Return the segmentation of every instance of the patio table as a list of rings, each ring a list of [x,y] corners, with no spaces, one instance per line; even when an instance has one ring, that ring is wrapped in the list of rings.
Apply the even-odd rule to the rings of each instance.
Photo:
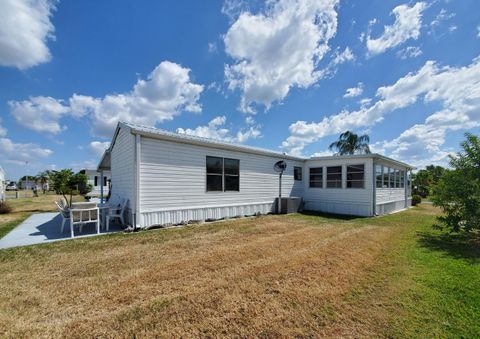
[[[91,207],[98,207],[100,215],[100,223],[101,227],[105,227],[105,210],[107,210],[111,207],[108,203],[100,204],[102,203],[86,202],[78,202],[76,203],[72,203],[72,208],[74,209],[78,208],[79,209]]]

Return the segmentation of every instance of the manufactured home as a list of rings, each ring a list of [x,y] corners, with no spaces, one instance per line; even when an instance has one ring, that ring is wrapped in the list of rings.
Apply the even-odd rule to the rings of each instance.
[[[128,200],[126,211],[129,222],[136,227],[147,228],[152,226],[178,224],[193,221],[210,220],[275,212],[276,200],[279,195],[279,174],[274,169],[274,163],[284,161],[287,166],[282,176],[281,189],[282,197],[295,197],[303,199],[303,209],[322,212],[363,216],[383,215],[407,208],[411,205],[411,188],[410,177],[413,166],[378,154],[302,158],[264,149],[240,145],[166,131],[154,128],[119,122],[110,146],[105,152],[98,166],[99,173],[111,171],[111,193]]]
[[[92,185],[92,191],[88,195],[95,196],[99,196],[103,194],[107,197],[109,190],[109,183],[111,176],[110,171],[105,171],[102,173],[96,170],[86,169],[84,171],[88,178],[87,180],[88,184]]]

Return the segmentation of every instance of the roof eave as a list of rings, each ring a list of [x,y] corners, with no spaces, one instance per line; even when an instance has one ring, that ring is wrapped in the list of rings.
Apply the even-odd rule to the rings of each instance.
[[[365,154],[347,155],[335,155],[329,156],[313,157],[309,159],[312,160],[329,160],[341,158],[345,159],[366,158],[375,158],[394,163],[413,170],[417,168],[416,167],[400,161],[387,157],[377,153],[373,153],[369,154]]]

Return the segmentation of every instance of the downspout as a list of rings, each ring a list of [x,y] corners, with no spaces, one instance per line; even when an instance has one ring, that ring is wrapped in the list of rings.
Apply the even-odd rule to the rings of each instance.
[[[373,194],[372,198],[373,206],[373,216],[377,216],[378,215],[376,211],[376,164],[374,160],[372,162],[372,174],[373,172],[372,179],[372,184],[373,188],[372,190]],[[383,176],[383,173],[382,174]]]
[[[135,203],[134,206],[134,218],[133,227],[136,231],[140,218],[140,172],[141,150],[141,138],[140,134],[135,134],[135,167],[134,194]]]

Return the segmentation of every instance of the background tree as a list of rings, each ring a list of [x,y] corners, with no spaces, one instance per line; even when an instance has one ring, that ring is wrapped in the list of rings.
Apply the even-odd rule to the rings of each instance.
[[[365,134],[360,136],[350,131],[346,131],[340,135],[338,140],[330,144],[329,149],[332,150],[336,150],[336,154],[339,155],[368,154],[372,153],[371,152],[369,146],[369,136]]]
[[[26,187],[27,185],[27,183],[31,185],[36,182],[36,178],[37,177],[28,175],[29,176],[24,176],[20,178],[17,184],[18,188],[20,189],[24,189],[24,182]]]
[[[462,230],[469,231],[480,229],[480,140],[477,136],[467,133],[466,138],[461,144],[463,150],[455,156],[451,156],[450,164],[453,169],[444,173],[434,191],[434,195],[433,199],[434,205],[441,207],[445,215],[439,218],[440,222],[452,231],[458,231]]]
[[[419,195],[424,198],[432,194],[435,188],[444,174],[447,170],[441,166],[429,165],[424,169],[420,170],[412,176],[413,195]]]
[[[78,191],[81,186],[87,187],[88,177],[83,173],[79,173],[75,174],[71,169],[65,169],[58,171],[54,174],[52,179],[55,191],[59,194],[63,195],[70,207],[72,203],[72,198],[74,191]],[[69,199],[66,197],[69,196]]]
[[[82,170],[78,173],[85,175],[87,178],[87,180],[85,181],[80,181],[78,185],[78,190],[80,194],[85,195],[92,191],[94,186],[88,183],[88,177],[85,170]]]
[[[46,184],[49,183],[50,179],[50,172],[48,171],[44,171],[37,174],[37,179],[40,183],[42,187],[43,194],[47,193],[46,192]]]

